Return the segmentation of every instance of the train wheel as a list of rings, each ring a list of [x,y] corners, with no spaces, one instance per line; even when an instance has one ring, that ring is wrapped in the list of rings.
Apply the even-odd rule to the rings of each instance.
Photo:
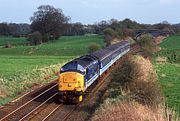
[[[79,96],[79,102],[82,102],[83,100],[83,96],[81,96],[83,95]]]

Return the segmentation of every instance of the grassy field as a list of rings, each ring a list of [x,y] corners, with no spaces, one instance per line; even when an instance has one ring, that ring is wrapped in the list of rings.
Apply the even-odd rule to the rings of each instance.
[[[21,45],[25,44],[27,42],[26,38],[23,37],[19,38],[10,37],[0,36],[0,46],[3,46],[8,43],[14,46]]]
[[[103,40],[102,36],[73,36],[71,37],[61,37],[59,40],[51,42],[37,46],[16,46],[12,48],[0,48],[0,75],[3,76],[9,76],[14,74],[12,73],[20,72],[28,69],[29,71],[33,68],[37,68],[53,64],[60,63],[63,61],[66,61],[71,59],[77,56],[85,54],[87,50],[88,45],[94,42],[103,45]]]
[[[102,36],[94,35],[92,36],[64,36],[62,37],[58,40],[36,46],[23,46],[23,44],[19,44],[27,41],[23,38],[19,38],[19,40],[16,38],[11,38],[11,39],[14,43],[12,48],[3,48],[3,46],[1,46],[2,45],[6,43],[6,39],[9,40],[9,38],[4,38],[2,37],[0,38],[0,105],[6,103],[22,93],[23,92],[30,90],[33,85],[36,84],[40,84],[40,85],[45,83],[49,80],[44,80],[44,78],[50,75],[52,75],[56,72],[59,71],[60,66],[61,66],[72,59],[76,57],[87,53],[88,49],[88,46],[92,43],[97,43],[101,45],[102,47],[104,44],[104,40]]]
[[[41,68],[48,65],[51,65],[59,63],[65,62],[73,58],[75,56],[8,56],[0,55],[0,77],[5,77],[7,78],[12,76],[17,73],[23,73],[24,70],[29,70],[29,71],[35,68]]]
[[[171,36],[165,39],[160,45],[160,46],[166,50],[173,50],[180,49],[180,35],[173,35],[175,36]]]
[[[160,44],[161,49],[162,47],[161,51],[156,54],[156,56],[161,56],[162,58],[162,56],[167,58],[168,62],[175,63],[179,63],[180,65],[180,34],[179,36],[177,35],[173,35],[175,36],[171,36],[167,38],[163,41],[164,42]]]
[[[94,35],[96,36],[78,36],[62,37],[58,40],[47,43],[37,46],[19,46],[11,48],[0,48],[0,55],[26,55],[30,56],[34,55],[53,56],[74,56],[81,55],[87,52],[87,48],[89,44],[94,42],[99,44],[101,45],[103,44],[103,40],[102,36],[98,36]]]
[[[176,35],[166,38],[160,45],[161,49],[162,48],[160,52],[157,53],[158,56],[166,57],[167,58],[167,62],[161,64],[159,63],[155,63],[155,65],[160,82],[162,86],[162,89],[164,94],[167,99],[167,103],[171,108],[175,108],[175,109],[180,115],[180,89],[179,91],[180,85],[180,36]]]
[[[164,64],[157,64],[156,67],[159,79],[162,86],[163,92],[164,92],[164,96],[167,98],[167,102],[168,106],[173,107],[171,108],[175,108],[175,109],[180,115],[180,88],[179,90],[180,86],[180,65],[178,64],[173,64],[168,63]]]

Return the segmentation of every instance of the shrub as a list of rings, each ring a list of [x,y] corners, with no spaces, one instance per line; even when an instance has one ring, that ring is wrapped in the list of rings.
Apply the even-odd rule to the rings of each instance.
[[[134,82],[129,84],[128,86],[130,91],[129,95],[128,93],[129,98],[142,104],[151,106],[155,106],[161,103],[162,101],[161,91],[159,85],[158,86],[157,82],[153,82],[149,81],[148,82],[142,81],[134,81]]]
[[[30,41],[31,45],[38,45],[42,43],[42,36],[40,32],[36,31],[37,32],[34,32],[28,36],[28,41]]]
[[[95,43],[91,43],[93,44],[90,44],[88,48],[88,52],[91,53],[96,51],[100,49],[101,48],[99,44]]]
[[[103,31],[104,35],[110,35],[111,37],[115,37],[115,31],[111,28],[107,28]]]
[[[105,40],[106,46],[107,46],[111,45],[111,41],[116,37],[116,32],[112,29],[110,28],[106,28],[103,32],[105,36]]]
[[[46,34],[42,36],[42,41],[44,42],[48,42],[49,40],[49,36]]]
[[[156,74],[153,69],[152,64],[147,60],[140,56],[130,56],[132,57],[128,58],[126,62],[120,67],[115,70],[112,75],[112,80],[119,84],[119,85],[122,90],[121,89],[121,94],[123,94],[131,100],[137,101],[138,102],[142,104],[155,105],[160,104],[162,100],[161,91],[159,86],[157,82]]]
[[[162,106],[154,107],[153,109],[147,106],[139,104],[135,102],[127,102],[125,101],[112,103],[111,101],[105,100],[103,104],[95,113],[91,119],[91,121],[179,121],[179,118],[177,114],[172,110],[168,109],[168,108],[161,105]]]
[[[153,37],[151,35],[147,34],[143,35],[142,35],[140,39],[139,38],[138,42],[142,49],[145,55],[146,54],[148,56],[152,56],[154,50],[156,46],[155,45],[153,41]]]
[[[126,28],[122,30],[123,32],[123,36],[126,37],[134,37],[134,31],[132,29],[128,29]]]

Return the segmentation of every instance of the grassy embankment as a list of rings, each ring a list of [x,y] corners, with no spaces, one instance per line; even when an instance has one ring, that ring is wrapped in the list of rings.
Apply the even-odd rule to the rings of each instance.
[[[159,51],[156,56],[158,56],[164,58],[165,58],[166,61],[161,63],[155,62],[155,68],[156,68],[160,83],[161,83],[164,95],[166,97],[167,101],[166,101],[169,106],[169,107],[173,108],[180,114],[180,76],[180,36],[176,35],[166,38],[160,45],[161,49],[160,53]]]
[[[124,65],[115,71],[112,76],[112,81],[104,97],[104,101],[93,115],[92,120],[102,121],[111,120],[121,120],[134,121],[138,120],[141,121],[147,120],[154,121],[158,120],[163,121],[169,120],[178,121],[179,119],[177,113],[179,112],[180,106],[179,108],[180,102],[179,98],[180,90],[179,92],[180,82],[180,78],[179,71],[180,73],[179,58],[180,36],[171,36],[161,43],[162,50],[156,54],[158,55],[154,56],[167,57],[166,62],[160,63],[154,62],[155,69],[149,60],[146,60],[139,56],[133,56],[128,60],[126,61]],[[164,104],[163,96],[167,99],[165,101],[171,109],[167,108]]]
[[[101,45],[103,45],[103,38],[102,36],[98,36],[94,35],[96,36],[81,36],[61,37],[59,40],[51,42],[37,46],[24,46],[21,44],[16,44],[18,43],[25,42],[27,41],[23,38],[19,38],[19,40],[16,38],[7,38],[9,39],[2,37],[0,39],[0,43],[1,47],[0,48],[0,104],[3,104],[12,99],[23,92],[29,90],[34,84],[37,85],[45,83],[49,80],[45,81],[44,82],[44,77],[51,75],[58,71],[61,65],[75,57],[85,54],[88,50],[87,49],[88,45],[92,43],[97,43]],[[3,48],[3,46],[7,41],[13,45],[13,47],[11,48]]]

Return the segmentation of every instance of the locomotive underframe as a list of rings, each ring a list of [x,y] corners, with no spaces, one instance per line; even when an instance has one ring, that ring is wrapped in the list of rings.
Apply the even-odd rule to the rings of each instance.
[[[59,91],[58,94],[58,100],[62,103],[68,103],[66,102],[71,103],[79,103],[84,94],[84,92],[80,91],[81,92],[73,91]]]

